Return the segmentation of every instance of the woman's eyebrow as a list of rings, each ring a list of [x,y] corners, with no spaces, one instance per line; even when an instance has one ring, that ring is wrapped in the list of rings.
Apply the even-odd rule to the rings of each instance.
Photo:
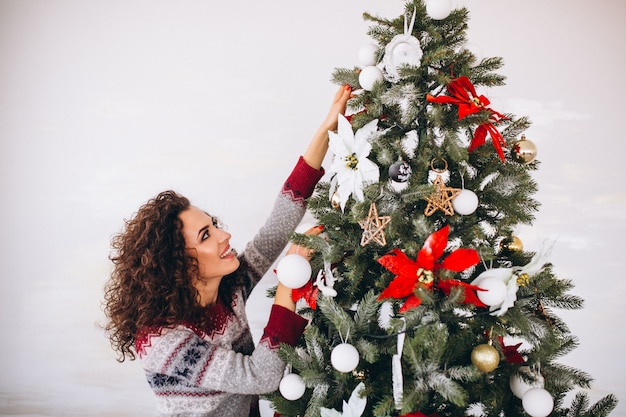
[[[200,237],[204,231],[208,230],[209,226],[208,225],[203,227],[199,230],[199,231],[197,235],[197,237]]]

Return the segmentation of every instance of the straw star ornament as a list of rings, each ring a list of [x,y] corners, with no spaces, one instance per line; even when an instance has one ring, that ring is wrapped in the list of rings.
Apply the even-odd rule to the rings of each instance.
[[[451,188],[446,186],[441,175],[437,175],[433,183],[435,190],[430,196],[426,197],[428,204],[424,212],[425,216],[431,216],[435,211],[440,210],[449,216],[454,215],[454,209],[451,201],[462,191],[459,189]]]
[[[387,244],[384,232],[384,228],[391,222],[391,216],[379,216],[375,203],[371,203],[367,219],[359,221],[359,224],[364,231],[361,240],[361,246],[364,246],[368,244],[373,241],[384,247]]]

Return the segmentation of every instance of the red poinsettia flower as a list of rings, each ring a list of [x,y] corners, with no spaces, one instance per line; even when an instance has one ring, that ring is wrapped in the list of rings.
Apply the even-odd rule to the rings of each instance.
[[[519,347],[523,344],[521,342],[514,345],[504,345],[504,339],[502,336],[498,336],[498,339],[507,363],[518,364],[525,363],[525,359],[518,351]]]
[[[420,305],[422,300],[415,295],[415,290],[421,287],[428,289],[433,287],[439,270],[443,269],[460,272],[475,265],[479,262],[479,254],[473,249],[456,249],[441,261],[438,260],[443,256],[447,244],[450,226],[448,225],[429,236],[420,250],[415,261],[411,260],[408,256],[398,249],[394,249],[388,254],[381,257],[378,262],[396,276],[385,290],[379,295],[378,300],[393,298],[399,299],[406,298],[399,311],[404,312]],[[449,285],[454,285],[454,280],[447,280]]]
[[[448,279],[450,280],[439,280],[437,287],[443,291],[448,296],[454,287],[464,287],[464,298],[460,303],[467,304],[472,304],[478,307],[487,307],[478,297],[475,291],[486,291],[478,286],[473,285],[457,280]]]
[[[450,96],[441,96],[435,97],[429,94],[426,97],[429,102],[444,104],[453,104],[458,106],[458,119],[461,120],[467,116],[478,112],[482,110],[486,110],[490,112],[489,121],[483,123],[476,128],[473,138],[468,149],[470,152],[479,147],[485,144],[486,136],[488,132],[491,136],[493,145],[501,160],[504,162],[504,155],[502,147],[506,145],[504,139],[494,124],[507,117],[487,107],[491,102],[483,95],[478,96],[472,83],[467,76],[462,76],[448,83],[447,89]]]

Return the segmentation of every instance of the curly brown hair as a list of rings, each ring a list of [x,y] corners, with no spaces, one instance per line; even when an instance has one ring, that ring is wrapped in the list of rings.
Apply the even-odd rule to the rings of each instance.
[[[125,230],[112,238],[113,253],[109,256],[114,265],[109,282],[105,285],[104,310],[109,321],[105,328],[113,349],[118,352],[118,361],[122,362],[127,358],[135,360],[134,339],[138,330],[148,326],[161,325],[172,325],[183,322],[200,323],[202,319],[204,308],[198,303],[198,293],[193,284],[193,277],[197,277],[198,268],[197,260],[186,251],[184,237],[182,233],[183,224],[178,215],[190,207],[190,201],[185,197],[171,190],[162,192],[142,206],[131,220],[125,220]]]

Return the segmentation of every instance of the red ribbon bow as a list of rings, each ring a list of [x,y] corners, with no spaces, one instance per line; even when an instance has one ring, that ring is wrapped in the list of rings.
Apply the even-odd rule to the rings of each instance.
[[[484,145],[487,133],[491,136],[493,145],[502,161],[504,162],[503,146],[506,146],[504,139],[494,124],[507,117],[487,107],[491,102],[483,95],[478,96],[474,87],[469,78],[464,75],[448,83],[447,89],[450,96],[441,96],[437,97],[427,94],[427,101],[442,104],[453,104],[458,106],[458,119],[460,120],[469,115],[485,110],[490,112],[489,121],[485,122],[477,127],[472,140],[468,149],[470,152],[479,147]]]
[[[303,287],[296,289],[292,289],[292,299],[296,304],[300,299],[304,298],[305,302],[308,304],[311,309],[316,310],[317,299],[319,291],[318,287],[313,285],[313,283],[310,279]]]

